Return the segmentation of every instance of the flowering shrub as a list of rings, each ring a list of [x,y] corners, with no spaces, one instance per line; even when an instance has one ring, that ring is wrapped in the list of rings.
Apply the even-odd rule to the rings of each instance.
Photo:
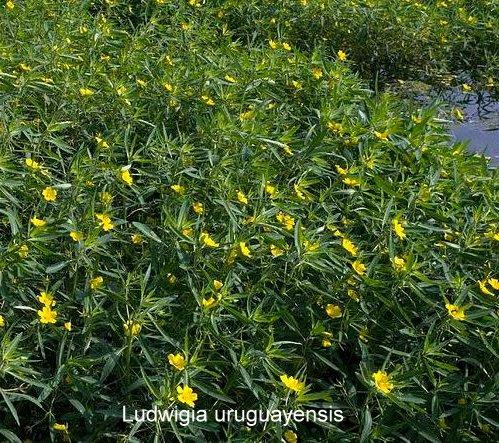
[[[432,109],[411,108],[390,95],[375,95],[349,68],[350,47],[340,47],[329,57],[319,50],[305,52],[278,34],[255,45],[239,39],[223,19],[231,2],[173,1],[145,2],[7,2],[1,14],[0,109],[0,434],[9,441],[59,439],[85,441],[124,439],[131,441],[211,440],[216,441],[384,441],[402,436],[411,441],[492,438],[497,391],[493,378],[497,368],[497,247],[499,240],[497,171],[489,170],[485,158],[468,155],[463,144],[451,145],[443,123]],[[345,421],[325,424],[275,423],[249,428],[242,423],[194,423],[184,429],[173,423],[125,423],[122,418],[122,408],[243,409],[342,408]]]
[[[222,2],[227,22],[237,35],[249,41],[272,39],[278,33],[285,36],[291,44],[305,50],[312,50],[317,46],[323,47],[327,54],[346,48],[349,57],[363,74],[374,83],[375,77],[422,79],[445,84],[458,84],[461,77],[465,79],[470,75],[483,86],[497,90],[497,78],[499,74],[499,65],[497,55],[497,42],[499,38],[499,4],[494,0],[332,0],[300,0],[284,2],[273,2],[265,0],[250,0],[245,2],[234,1]]]

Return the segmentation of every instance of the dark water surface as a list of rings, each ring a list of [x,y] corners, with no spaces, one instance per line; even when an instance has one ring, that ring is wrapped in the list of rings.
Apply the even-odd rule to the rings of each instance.
[[[451,128],[451,133],[454,139],[458,141],[467,141],[471,152],[482,153],[491,159],[490,164],[495,167],[499,166],[499,101],[495,100],[486,92],[477,94],[473,93],[464,94],[456,91],[447,91],[439,96],[445,101],[454,104],[462,110],[464,117],[463,122],[454,122]]]
[[[444,111],[444,117],[452,120],[450,127],[450,133],[454,141],[462,141],[468,144],[469,150],[490,157],[490,167],[499,167],[499,97],[494,97],[487,91],[477,91],[465,92],[459,87],[441,89],[418,81],[407,81],[400,84],[393,84],[392,88],[403,97],[427,106],[437,103]],[[459,112],[462,113],[462,121],[455,117]],[[453,110],[454,118],[448,115]]]

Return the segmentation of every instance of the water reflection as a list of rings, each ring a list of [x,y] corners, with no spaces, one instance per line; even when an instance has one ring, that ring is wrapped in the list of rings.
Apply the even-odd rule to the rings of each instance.
[[[494,167],[499,166],[499,98],[491,95],[488,91],[470,92],[463,92],[461,88],[452,88],[442,89],[417,81],[408,81],[392,85],[392,89],[403,97],[408,98],[423,105],[431,105],[437,102],[442,109],[454,110],[454,117],[459,116],[462,120],[453,118],[449,129],[454,141],[462,141],[467,143],[470,151],[482,154],[490,158],[490,165]]]
[[[472,93],[462,93],[458,91],[447,90],[441,93],[440,98],[446,102],[461,108],[464,115],[464,122],[454,122],[451,127],[451,133],[455,140],[460,141],[467,141],[472,152],[482,153],[491,158],[490,164],[493,166],[499,166],[499,102],[495,100],[488,92]]]

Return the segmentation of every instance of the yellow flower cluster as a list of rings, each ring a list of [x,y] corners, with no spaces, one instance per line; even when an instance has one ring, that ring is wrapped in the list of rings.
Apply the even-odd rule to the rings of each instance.
[[[494,296],[494,292],[492,291],[499,291],[499,279],[493,278],[489,278],[482,280],[478,281],[478,284],[481,292],[486,295]]]
[[[268,42],[269,45],[271,49],[277,49],[281,48],[287,51],[291,51],[291,49],[292,49],[290,44],[286,42],[280,42],[270,39]]]
[[[141,323],[138,322],[134,320],[129,319],[123,324],[124,332],[125,330],[125,335],[129,337],[134,337],[139,335],[141,331],[142,327]]]
[[[402,240],[406,238],[406,235],[403,220],[402,222],[398,219],[393,219],[392,222],[392,227],[394,232],[398,238]]]
[[[448,315],[453,319],[461,321],[466,319],[466,316],[464,308],[458,305],[451,304],[446,302],[445,306],[448,311]]]
[[[168,361],[176,370],[180,371],[184,369],[186,365],[186,361],[183,355],[178,353],[176,354],[169,354],[168,357]]]
[[[99,221],[99,227],[106,232],[110,231],[111,230],[115,227],[109,215],[105,214],[98,213],[94,215]]]
[[[194,392],[192,388],[191,388],[187,385],[182,386],[178,386],[177,389],[177,400],[191,407],[194,407],[196,402],[198,398],[198,394]]]
[[[389,393],[393,390],[394,386],[392,382],[391,381],[390,377],[385,371],[379,370],[371,375],[374,381],[375,386],[378,390],[384,394],[388,394]]]
[[[281,374],[280,378],[285,387],[288,389],[298,393],[302,391],[305,387],[305,383],[294,377],[286,375],[287,374]]]
[[[291,231],[293,230],[295,223],[295,219],[291,216],[282,212],[278,212],[276,216],[277,221],[279,221],[283,226],[285,230]]]
[[[55,306],[56,302],[53,297],[53,295],[47,292],[43,291],[38,298],[38,300],[43,306],[41,310],[38,310],[38,314],[40,323],[45,324],[55,324],[57,317],[57,311],[52,310],[52,307]]]

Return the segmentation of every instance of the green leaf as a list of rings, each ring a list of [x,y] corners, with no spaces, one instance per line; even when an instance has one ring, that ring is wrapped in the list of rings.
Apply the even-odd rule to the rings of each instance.
[[[154,231],[144,224],[139,222],[132,222],[133,226],[135,226],[143,235],[152,240],[158,243],[162,243],[162,240],[158,237]]]

